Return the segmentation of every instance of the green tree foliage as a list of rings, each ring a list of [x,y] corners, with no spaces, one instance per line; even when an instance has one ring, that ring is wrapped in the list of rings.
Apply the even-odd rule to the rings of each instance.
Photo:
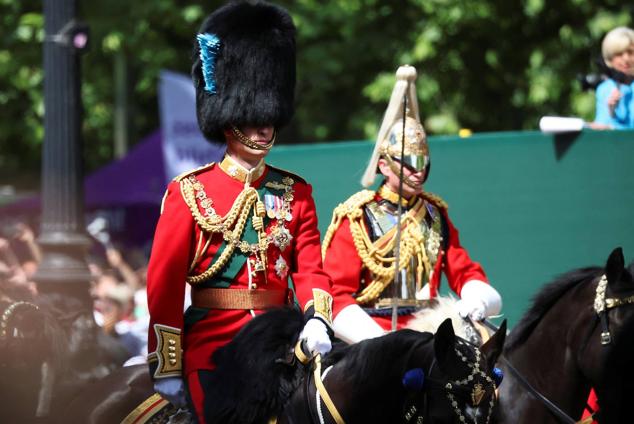
[[[594,112],[593,93],[582,91],[576,75],[596,70],[593,61],[599,54],[601,37],[616,25],[630,25],[634,6],[617,0],[328,0],[279,0],[292,13],[298,27],[298,72],[297,113],[293,123],[280,135],[282,143],[371,138],[375,135],[394,82],[394,73],[399,65],[409,63],[418,69],[417,87],[424,125],[431,134],[453,134],[463,127],[478,131],[534,129],[540,116],[547,114],[574,115],[591,120]],[[160,69],[189,72],[193,37],[204,17],[222,1],[144,0],[131,1],[113,0],[79,2],[79,17],[91,27],[91,49],[82,58],[82,99],[84,107],[83,139],[87,170],[113,159],[113,129],[115,94],[115,63],[124,64],[127,72],[130,129],[133,141],[158,127],[157,83]],[[0,176],[39,171],[43,132],[43,94],[42,49],[44,36],[41,0],[0,0],[0,106],[3,112],[0,122]]]

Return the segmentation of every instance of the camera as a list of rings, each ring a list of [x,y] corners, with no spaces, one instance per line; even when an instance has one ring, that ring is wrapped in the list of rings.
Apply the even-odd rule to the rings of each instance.
[[[577,79],[579,82],[583,91],[595,90],[596,88],[605,78],[602,74],[596,74],[593,73],[589,74],[578,74]]]

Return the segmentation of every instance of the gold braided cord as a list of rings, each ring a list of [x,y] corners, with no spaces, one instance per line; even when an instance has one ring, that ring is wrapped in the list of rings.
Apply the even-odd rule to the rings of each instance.
[[[396,268],[394,259],[392,255],[395,244],[395,236],[391,240],[386,249],[376,250],[372,243],[368,244],[369,239],[361,221],[351,222],[351,231],[355,247],[365,267],[371,272],[373,281],[363,289],[356,299],[358,303],[366,303],[374,301],[394,279]],[[420,283],[423,270],[429,274],[430,265],[424,250],[423,236],[420,228],[420,224],[410,217],[405,217],[404,222],[405,227],[401,234],[399,269],[410,270],[413,256],[418,259],[417,282]]]
[[[202,248],[203,235],[202,231],[199,235],[196,249],[194,257],[190,265],[188,272],[191,272],[194,268],[202,252],[201,248]]]
[[[203,216],[198,207],[196,199],[196,190],[204,196],[204,192],[200,183],[192,181],[191,177],[180,181],[181,192],[186,203],[190,209],[194,218],[199,226],[206,231],[214,233],[221,232],[233,225],[240,214],[245,212],[248,213],[249,209],[258,198],[257,191],[252,187],[245,188],[238,196],[234,202],[229,212],[224,216],[219,216],[210,205],[206,209],[208,216]]]
[[[370,271],[373,281],[364,288],[356,299],[358,303],[368,303],[374,301],[394,279],[396,271],[395,260],[393,253],[396,242],[396,237],[391,237],[388,242],[381,246],[371,240],[363,223],[363,206],[374,199],[375,191],[363,190],[350,197],[347,201],[337,206],[334,211],[332,220],[324,237],[324,241],[322,245],[322,257],[323,259],[336,231],[345,217],[350,221],[350,230],[355,248],[364,266]],[[408,214],[403,217],[403,230],[401,234],[400,255],[398,269],[409,271],[413,264],[412,258],[416,258],[416,284],[420,287],[424,274],[429,280],[431,271],[431,265],[425,248],[424,237],[420,227],[420,222],[412,216]],[[446,209],[446,203],[438,196],[428,193],[423,193],[423,197],[437,205]]]
[[[191,284],[197,284],[210,278],[214,275],[227,264],[239,242],[247,222],[249,213],[253,205],[259,198],[256,190],[251,187],[249,187],[242,191],[234,203],[230,211],[223,217],[218,216],[206,218],[200,211],[196,202],[196,197],[193,185],[189,179],[183,179],[181,182],[181,193],[195,220],[202,230],[211,233],[222,233],[227,245],[217,260],[204,273],[194,276],[187,276],[186,281]],[[232,231],[227,229],[238,219]],[[244,246],[240,246],[242,251]]]
[[[186,277],[186,281],[191,284],[197,284],[209,279],[225,267],[237,247],[244,255],[257,255],[262,265],[262,270],[266,270],[266,251],[271,243],[279,244],[285,233],[284,222],[290,214],[291,208],[290,204],[294,198],[293,186],[294,182],[293,178],[285,177],[282,181],[281,188],[285,190],[282,199],[282,204],[274,225],[269,234],[265,233],[263,218],[266,212],[264,204],[260,200],[257,190],[250,186],[245,187],[235,200],[229,212],[223,216],[218,215],[213,207],[213,201],[207,197],[202,185],[193,174],[180,180],[181,194],[201,232],[194,260],[190,267],[191,272],[204,251],[208,248],[213,234],[221,234],[227,245],[218,258],[207,270],[200,274]],[[241,239],[250,214],[253,209],[252,223],[258,235],[258,242],[251,244]],[[203,233],[210,234],[204,246],[200,251],[201,242],[203,237]],[[204,210],[203,214],[199,208],[199,204]],[[281,244],[277,247],[283,248]]]
[[[370,190],[363,190],[353,195],[343,203],[339,204],[334,210],[332,219],[324,237],[324,240],[322,244],[322,259],[325,259],[325,255],[326,251],[329,246],[336,231],[339,227],[343,219],[347,217],[361,217],[363,212],[362,207],[369,202],[374,199],[375,192]]]

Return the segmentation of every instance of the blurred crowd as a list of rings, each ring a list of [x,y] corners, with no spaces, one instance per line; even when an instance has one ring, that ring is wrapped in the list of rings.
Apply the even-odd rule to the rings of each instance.
[[[122,347],[120,357],[114,359],[127,365],[144,362],[147,354],[147,331],[149,320],[146,295],[147,254],[140,249],[132,248],[123,248],[110,241],[107,234],[97,221],[88,226],[88,232],[93,242],[88,255],[88,267],[91,275],[90,290],[92,296],[95,321],[106,336],[115,340]],[[37,301],[38,288],[33,278],[43,255],[36,241],[37,237],[32,227],[25,222],[3,223],[0,228],[0,299],[6,302],[25,301]]]

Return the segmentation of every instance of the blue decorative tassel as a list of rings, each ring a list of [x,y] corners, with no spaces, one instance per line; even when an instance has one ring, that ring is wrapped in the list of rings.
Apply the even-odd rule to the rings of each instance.
[[[493,370],[493,379],[496,386],[498,388],[503,380],[503,371],[499,368],[495,367]]]
[[[411,369],[406,372],[403,376],[402,381],[403,386],[407,389],[415,391],[421,391],[424,385],[424,374],[423,370],[419,368],[414,368],[416,369]]]
[[[215,34],[208,33],[197,34],[197,39],[200,49],[200,58],[202,62],[202,72],[205,83],[205,91],[215,95],[216,93],[215,68],[216,58],[220,48],[220,40]]]

